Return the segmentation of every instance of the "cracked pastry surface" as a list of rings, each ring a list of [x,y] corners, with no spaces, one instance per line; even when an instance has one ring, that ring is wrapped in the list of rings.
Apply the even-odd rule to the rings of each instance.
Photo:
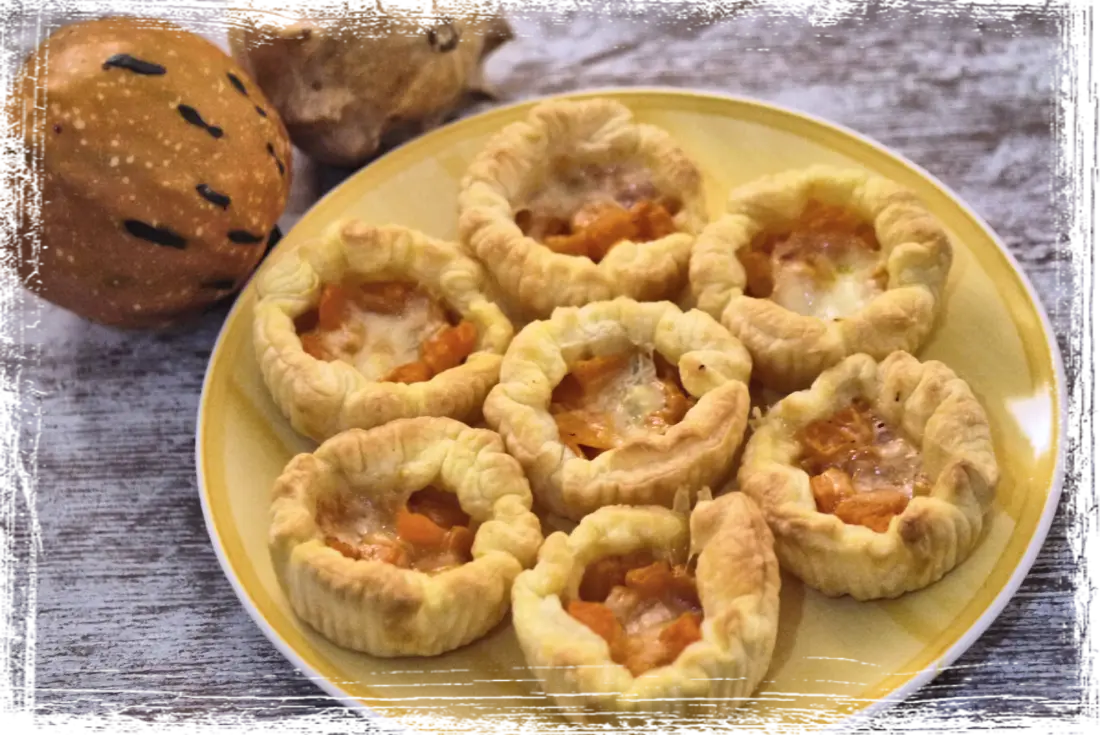
[[[754,358],[755,378],[765,385],[784,391],[807,387],[821,371],[851,354],[868,354],[880,360],[895,350],[916,351],[932,332],[941,309],[942,293],[952,261],[952,249],[945,231],[914,195],[888,179],[851,169],[816,166],[765,177],[731,191],[725,215],[706,227],[693,246],[690,269],[690,288],[698,307],[718,318],[743,342]]]
[[[601,506],[615,504],[652,504],[670,507],[679,488],[718,484],[729,475],[746,426],[749,401],[747,384],[752,362],[742,345],[712,318],[697,310],[683,312],[669,302],[642,303],[623,298],[558,310],[547,320],[528,324],[511,343],[502,365],[500,383],[490,392],[483,409],[488,424],[502,434],[510,451],[524,465],[537,500],[554,514],[577,520]]]
[[[370,430],[352,429],[325,441],[315,452],[294,457],[276,482],[272,495],[269,547],[276,573],[296,614],[333,643],[376,656],[432,656],[457,648],[483,636],[507,614],[511,584],[522,569],[532,566],[542,538],[539,521],[530,510],[532,498],[522,470],[494,433],[439,416],[397,420]]]
[[[677,297],[685,285],[692,241],[705,224],[706,212],[701,173],[665,130],[635,121],[631,112],[619,102],[604,99],[547,101],[536,106],[524,121],[511,124],[493,137],[469,167],[461,184],[459,229],[462,242],[488,268],[515,312],[533,318],[547,317],[556,306],[572,306],[624,296],[646,301]]]
[[[349,428],[370,428],[394,419],[428,415],[475,421],[490,387],[496,383],[502,355],[514,332],[511,323],[484,292],[484,270],[454,245],[399,226],[372,227],[354,220],[333,225],[325,235],[280,255],[260,277],[253,333],[254,347],[267,388],[296,431],[319,441]]]
[[[571,533],[553,532],[540,551],[538,565],[518,577],[513,588],[513,623],[526,660],[548,694],[574,718],[582,712],[663,712],[683,714],[732,710],[753,694],[769,667],[777,634],[780,578],[770,530],[755,502],[740,493],[729,493],[711,501],[707,490],[690,516],[660,507],[608,506],[586,516]]]
[[[783,566],[811,586],[830,596],[850,595],[861,600],[895,597],[931,585],[968,557],[980,539],[985,513],[992,503],[999,472],[986,413],[967,384],[941,362],[922,362],[900,350],[879,363],[867,355],[854,355],[822,373],[809,389],[788,396],[774,405],[757,425],[746,446],[738,476],[741,490],[760,503],[775,535],[777,552]]]

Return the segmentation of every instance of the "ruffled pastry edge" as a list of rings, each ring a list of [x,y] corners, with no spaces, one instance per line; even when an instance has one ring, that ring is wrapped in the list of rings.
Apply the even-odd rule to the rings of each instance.
[[[635,122],[631,110],[611,99],[547,101],[536,106],[524,121],[511,124],[496,134],[470,165],[461,183],[459,231],[463,244],[488,268],[512,310],[529,318],[545,318],[558,306],[573,306],[625,296],[645,301],[677,297],[685,286],[692,242],[708,220],[701,172],[669,134],[658,127]],[[596,161],[643,160],[656,176],[659,188],[681,199],[683,206],[673,220],[680,232],[646,243],[621,242],[598,264],[586,258],[556,253],[521,232],[514,220],[513,207],[540,161],[546,159],[556,144]]]
[[[946,232],[915,195],[888,179],[852,169],[815,166],[763,178],[731,191],[726,214],[706,227],[693,246],[689,271],[690,289],[697,307],[720,319],[745,345],[754,358],[756,380],[769,387],[787,391],[805,388],[824,370],[851,354],[867,354],[881,360],[895,350],[916,351],[933,331],[941,309],[942,295],[954,254]],[[735,254],[765,228],[794,220],[810,198],[849,207],[874,225],[876,236],[887,254],[888,287],[853,315],[829,321],[794,313],[768,299],[759,299],[744,295],[745,272]]]
[[[828,596],[850,595],[861,600],[892,598],[933,584],[968,557],[980,539],[985,513],[993,502],[999,471],[986,413],[967,384],[940,361],[921,362],[900,350],[879,363],[867,355],[853,355],[821,374],[810,389],[792,394],[775,405],[755,428],[745,448],[738,479],[741,490],[760,503],[775,535],[777,552],[784,568]],[[803,425],[831,414],[859,396],[870,401],[874,411],[903,432],[921,449],[926,471],[933,483],[930,495],[914,498],[883,533],[845,523],[833,515],[817,512],[808,474],[795,465],[800,449],[795,434]]]
[[[484,294],[484,271],[475,261],[463,255],[457,246],[400,226],[372,227],[352,219],[332,226],[323,236],[281,254],[262,273],[258,283],[259,300],[254,309],[253,342],[260,369],[271,396],[296,431],[319,442],[349,428],[370,428],[397,419],[423,415],[444,416],[470,422],[478,420],[483,400],[498,378],[501,358],[515,331],[509,319]],[[477,348],[464,363],[421,383],[407,384],[372,381],[348,363],[315,359],[303,350],[293,319],[315,307],[325,283],[339,282],[349,271],[365,277],[412,279],[478,327]]]
[[[573,719],[589,713],[645,712],[684,715],[732,710],[744,704],[758,687],[770,665],[778,629],[780,576],[772,536],[762,513],[751,499],[740,493],[730,493],[713,500],[700,500],[688,521],[683,515],[660,507],[605,507],[586,517],[569,536],[558,531],[547,538],[535,568],[519,575],[513,588],[513,623],[525,658],[547,692]],[[698,556],[696,579],[703,608],[702,639],[686,648],[673,663],[636,676],[612,661],[606,641],[566,613],[560,598],[574,598],[586,565],[605,555],[623,554],[646,547],[666,551],[671,560],[683,563],[689,553]]]
[[[295,456],[275,483],[272,494],[269,548],[276,574],[295,614],[336,645],[381,657],[439,655],[481,638],[502,620],[509,607],[511,584],[520,572],[533,564],[542,539],[539,520],[530,510],[532,500],[528,484],[517,462],[505,452],[500,438],[490,431],[473,429],[448,418],[426,417],[398,420],[368,431],[353,429],[327,440],[314,453]],[[473,561],[435,575],[399,568],[379,560],[354,560],[327,546],[315,518],[318,498],[349,484],[375,492],[410,493],[434,482],[457,493],[462,508],[481,524],[474,537]]]
[[[538,502],[557,515],[576,520],[607,504],[671,506],[677,491],[684,487],[718,486],[732,473],[735,454],[744,436],[749,408],[748,380],[752,367],[751,359],[738,340],[712,318],[698,310],[683,312],[669,302],[641,303],[622,297],[615,300],[556,310],[549,320],[531,323],[517,334],[503,360],[500,383],[490,392],[483,409],[489,425],[502,434],[510,452],[525,468]],[[613,354],[635,346],[655,350],[678,369],[683,387],[698,401],[680,422],[663,433],[630,441],[591,460],[576,456],[561,440],[557,425],[548,410],[552,392],[569,371],[568,365],[589,350],[595,355]]]

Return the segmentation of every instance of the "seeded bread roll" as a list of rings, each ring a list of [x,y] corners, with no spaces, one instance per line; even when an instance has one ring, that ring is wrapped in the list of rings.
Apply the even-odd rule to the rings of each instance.
[[[31,237],[18,237],[17,269],[27,285],[48,300],[93,321],[124,328],[163,327],[236,291],[262,258],[269,243],[277,237],[276,222],[286,203],[291,180],[289,140],[282,122],[260,90],[230,57],[206,40],[166,21],[136,18],[112,18],[68,25],[45,40],[23,65],[7,108],[41,174],[41,248],[36,269]],[[24,228],[30,230],[33,212],[26,211]]]

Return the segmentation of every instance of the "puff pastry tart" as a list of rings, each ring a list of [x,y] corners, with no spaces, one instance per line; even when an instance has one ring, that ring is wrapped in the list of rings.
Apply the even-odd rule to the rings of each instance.
[[[269,546],[276,573],[296,614],[333,643],[377,656],[438,655],[482,637],[505,616],[514,577],[533,564],[542,539],[538,518],[530,511],[532,497],[518,462],[505,453],[499,437],[490,431],[473,429],[446,417],[402,419],[370,430],[351,429],[325,441],[314,453],[295,456],[276,482],[273,493]]]
[[[334,225],[325,235],[280,256],[258,278],[259,301],[255,309],[254,344],[262,374],[275,401],[297,431],[319,441],[348,428],[370,428],[398,418],[432,415],[472,421],[479,417],[481,404],[498,377],[501,357],[514,332],[511,323],[483,293],[484,271],[454,245],[399,226],[371,227],[355,220]]]
[[[966,383],[940,362],[921,362],[907,353],[897,351],[878,364],[868,355],[854,355],[822,373],[810,389],[790,395],[775,405],[760,422],[746,446],[738,477],[741,489],[760,503],[774,532],[780,563],[804,582],[830,596],[850,595],[861,600],[893,597],[931,585],[964,560],[976,546],[983,527],[984,514],[992,502],[999,472],[986,414]]]
[[[863,352],[881,360],[894,350],[916,351],[928,337],[938,316],[941,296],[952,260],[952,247],[943,229],[914,195],[891,181],[856,170],[817,166],[766,177],[732,191],[725,214],[706,228],[694,245],[690,268],[690,287],[697,306],[721,320],[746,346],[754,358],[754,378],[766,386],[788,391],[807,387],[820,372],[849,355]]]
[[[652,504],[670,507],[679,488],[717,484],[730,474],[746,425],[749,402],[747,386],[752,361],[741,344],[713,319],[697,309],[685,313],[669,302],[641,303],[622,297],[613,300],[557,309],[549,320],[528,324],[512,342],[503,360],[500,383],[490,393],[484,407],[486,421],[503,435],[509,450],[524,466],[538,502],[557,515],[576,520],[602,506]]]
[[[577,306],[622,295],[644,301],[678,297],[685,285],[691,244],[707,219],[701,173],[668,133],[656,127],[635,122],[631,112],[617,101],[595,99],[578,101],[549,101],[536,106],[525,120],[502,129],[471,164],[461,185],[459,230],[464,243],[489,269],[514,311],[528,318],[545,318],[558,306]]]
[[[677,715],[733,710],[755,691],[770,665],[777,634],[780,578],[772,537],[763,515],[750,498],[733,492],[711,501],[707,492],[689,517],[665,508],[608,506],[584,518],[571,534],[552,533],[540,551],[538,565],[518,576],[512,590],[514,627],[526,661],[547,692],[575,721],[583,713],[659,712]]]

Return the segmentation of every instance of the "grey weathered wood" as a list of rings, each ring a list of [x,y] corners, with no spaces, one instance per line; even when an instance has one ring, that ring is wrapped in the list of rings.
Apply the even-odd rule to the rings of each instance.
[[[90,325],[48,305],[31,305],[42,319],[25,348],[31,375],[42,395],[37,499],[44,548],[39,558],[36,696],[38,712],[208,715],[245,712],[249,717],[284,717],[336,706],[282,658],[247,617],[219,569],[206,534],[195,486],[193,443],[198,396],[206,362],[226,309],[220,308],[190,326],[163,334],[128,334]],[[819,28],[803,19],[750,9],[730,18],[674,17],[652,8],[643,19],[586,12],[529,14],[512,18],[519,38],[491,59],[488,74],[506,100],[596,86],[655,84],[712,89],[774,101],[842,123],[895,148],[954,188],[992,225],[1023,264],[1061,336],[1069,333],[1072,280],[1056,195],[1055,76],[1059,48],[1057,19],[1034,12],[1008,20],[916,4],[909,11],[876,10]],[[878,718],[875,727],[902,726],[917,716],[948,730],[963,717],[1054,716],[1077,712],[1079,659],[1074,639],[1073,560],[1068,546],[1072,523],[1063,507],[1034,569],[1004,613],[959,663],[900,707]],[[299,167],[299,181],[325,188],[341,178],[337,172]],[[315,192],[301,190],[282,224],[291,224]],[[356,717],[338,710],[339,728],[365,727]]]

